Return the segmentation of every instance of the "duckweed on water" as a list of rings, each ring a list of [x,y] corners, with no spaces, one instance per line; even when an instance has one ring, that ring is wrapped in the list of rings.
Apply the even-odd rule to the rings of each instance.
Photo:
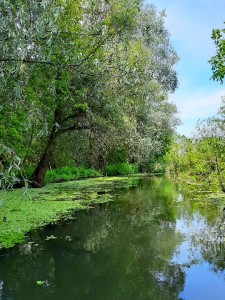
[[[27,233],[33,230],[41,227],[53,222],[57,222],[61,219],[70,217],[71,212],[89,208],[94,204],[107,202],[112,200],[112,196],[110,192],[121,187],[127,187],[137,185],[138,181],[138,177],[111,177],[109,178],[99,178],[62,183],[54,184],[50,184],[41,189],[19,189],[11,191],[0,191],[0,249],[13,247],[16,244],[22,242],[25,238]]]

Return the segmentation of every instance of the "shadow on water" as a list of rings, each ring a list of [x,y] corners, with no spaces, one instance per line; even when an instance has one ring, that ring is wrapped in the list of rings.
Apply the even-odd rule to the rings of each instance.
[[[225,249],[218,240],[218,231],[215,227],[219,209],[201,201],[195,201],[178,186],[168,181],[163,177],[155,177],[148,179],[142,179],[137,187],[115,191],[115,201],[97,206],[91,210],[75,213],[75,220],[71,220],[62,226],[49,227],[32,233],[30,241],[16,249],[7,252],[0,257],[0,300],[13,299],[19,300],[34,299],[71,299],[125,300],[154,299],[159,300],[194,299],[223,299],[225,284],[224,279],[225,259]],[[216,285],[216,289],[211,288],[215,296],[210,298],[210,285],[203,287],[204,277],[207,283],[211,281]]]

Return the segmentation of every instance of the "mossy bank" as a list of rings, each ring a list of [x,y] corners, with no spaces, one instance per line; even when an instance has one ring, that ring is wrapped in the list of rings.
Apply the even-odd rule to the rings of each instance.
[[[91,208],[93,204],[102,203],[113,200],[112,191],[119,188],[133,186],[138,184],[139,176],[133,176],[131,177],[113,177],[82,180],[47,185],[41,189],[20,189],[4,191],[0,191],[0,249],[13,247],[14,245],[23,241],[31,230],[37,229],[50,223],[59,221],[61,219],[66,218],[70,218],[71,214],[76,211]]]

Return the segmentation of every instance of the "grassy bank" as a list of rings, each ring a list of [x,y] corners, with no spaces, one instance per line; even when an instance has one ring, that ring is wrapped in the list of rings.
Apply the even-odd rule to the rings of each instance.
[[[53,184],[49,184],[40,189],[19,189],[7,191],[0,191],[0,249],[5,248],[9,248],[22,241],[26,238],[26,234],[32,230],[39,228],[53,222],[56,222],[64,217],[69,218],[71,213],[72,212],[84,209],[90,208],[92,204],[99,203],[103,203],[112,200],[111,192],[116,189],[136,185],[139,177],[111,177],[107,178],[97,178]]]
[[[44,180],[44,184],[55,182],[71,181],[72,180],[91,178],[97,178],[102,176],[102,172],[99,170],[91,169],[83,167],[77,167],[66,166],[62,167],[59,167],[55,169],[51,169],[47,170]],[[121,176],[134,174],[138,173],[138,169],[135,165],[127,163],[120,163],[118,164],[114,164],[108,165],[108,164],[105,166],[104,173],[107,176]],[[23,171],[25,178],[29,179],[32,175],[35,169],[34,167],[26,167]],[[20,174],[17,174],[17,177],[20,177]]]

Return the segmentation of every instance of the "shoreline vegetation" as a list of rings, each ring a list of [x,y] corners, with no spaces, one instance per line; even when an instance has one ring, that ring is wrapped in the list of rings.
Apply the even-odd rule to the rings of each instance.
[[[60,183],[53,183],[47,184],[41,189],[28,188],[0,191],[0,250],[10,248],[22,242],[26,239],[28,233],[32,231],[43,227],[49,224],[54,224],[61,220],[73,218],[73,213],[80,210],[90,209],[93,205],[108,202],[113,200],[112,190],[113,191],[119,188],[134,186],[138,184],[138,179],[146,175],[142,174],[117,177],[107,177],[91,178],[84,180],[69,181]]]
[[[49,169],[46,173],[44,179],[44,184],[61,182],[82,179],[91,178],[95,178],[105,176],[121,176],[133,174],[138,173],[138,170],[136,166],[128,163],[119,163],[121,164],[106,165],[106,166],[103,173],[99,170],[82,167],[75,167],[65,166],[53,169]],[[31,168],[30,168],[25,170],[25,176],[26,178],[30,178],[35,169]]]

